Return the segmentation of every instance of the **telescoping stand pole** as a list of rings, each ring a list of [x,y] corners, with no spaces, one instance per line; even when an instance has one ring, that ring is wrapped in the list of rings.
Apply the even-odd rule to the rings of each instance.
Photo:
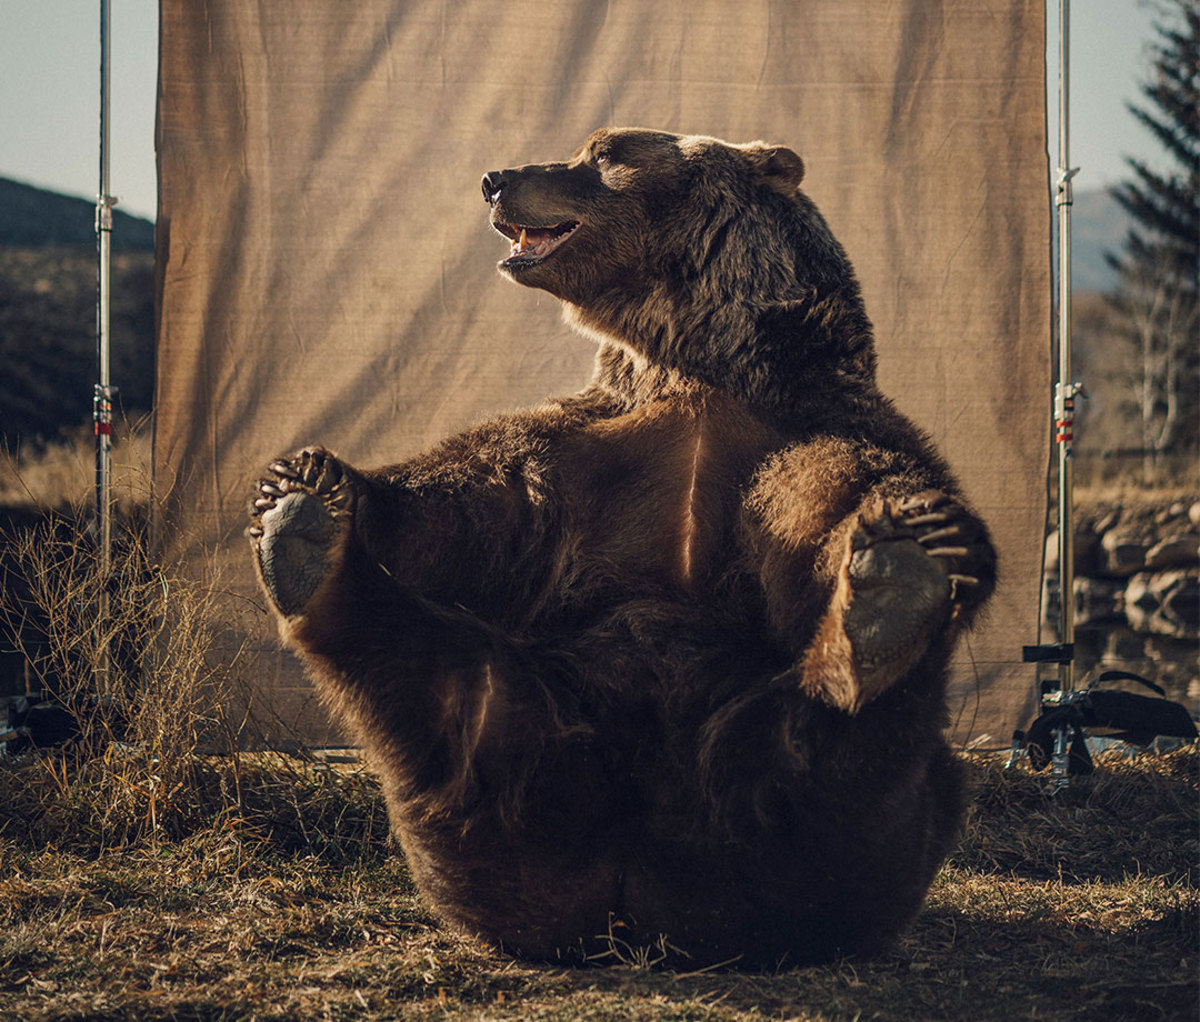
[[[1059,155],[1055,201],[1058,213],[1058,367],[1054,398],[1055,439],[1057,447],[1058,487],[1058,543],[1060,610],[1059,640],[1063,648],[1063,655],[1059,662],[1059,689],[1069,694],[1074,688],[1074,622],[1073,429],[1075,400],[1082,389],[1079,383],[1071,381],[1071,312],[1072,290],[1071,255],[1071,209],[1073,202],[1072,179],[1080,169],[1069,167],[1069,0],[1060,0],[1059,69]]]
[[[1074,668],[1074,614],[1073,431],[1075,399],[1082,391],[1082,385],[1072,380],[1071,355],[1072,274],[1071,269],[1071,209],[1073,202],[1073,178],[1080,170],[1069,166],[1069,0],[1060,0],[1059,65],[1059,152],[1055,199],[1058,215],[1058,364],[1053,406],[1058,475],[1057,509],[1060,612],[1058,674],[1058,691],[1046,695],[1070,702],[1075,685]],[[1069,729],[1064,725],[1056,731],[1051,786],[1056,789],[1067,785]]]
[[[1062,702],[1070,703],[1074,686],[1074,549],[1073,500],[1073,429],[1075,400],[1083,388],[1071,379],[1071,238],[1070,213],[1073,200],[1072,181],[1079,169],[1069,167],[1069,0],[1059,0],[1058,98],[1059,120],[1058,161],[1055,197],[1058,219],[1058,293],[1057,370],[1053,404],[1054,434],[1057,453],[1057,522],[1060,611],[1058,643],[1024,647],[1024,659],[1031,662],[1052,662],[1058,665],[1058,687],[1039,693],[1043,708]],[[1067,785],[1069,729],[1065,725],[1054,732],[1052,789]],[[1025,740],[1023,731],[1014,736],[1014,755],[1019,742]]]
[[[111,48],[109,0],[100,0],[101,83],[100,100],[100,157],[99,192],[96,210],[98,261],[97,333],[98,381],[94,390],[93,412],[96,453],[95,518],[99,583],[98,614],[99,654],[96,665],[98,694],[105,694],[108,668],[107,633],[110,616],[109,591],[111,567],[112,517],[111,454],[114,387],[110,383],[110,319],[112,209],[117,200],[110,195],[109,162],[110,119],[109,114]]]

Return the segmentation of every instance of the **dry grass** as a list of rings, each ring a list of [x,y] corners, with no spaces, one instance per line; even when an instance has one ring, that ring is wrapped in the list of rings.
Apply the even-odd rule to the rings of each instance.
[[[1140,1020],[1194,1018],[1197,1006],[1197,754],[1190,748],[1128,761],[1106,752],[1099,773],[1051,801],[1039,776],[1022,766],[1006,775],[995,758],[974,756],[977,798],[960,847],[938,877],[922,916],[891,952],[878,958],[773,973],[671,972],[624,964],[608,968],[570,969],[517,962],[437,928],[421,908],[400,857],[388,848],[382,807],[362,769],[260,756],[204,760],[196,772],[209,796],[181,837],[98,849],[86,835],[48,824],[48,801],[36,792],[58,768],[36,760],[4,771],[0,831],[0,1017],[28,1019],[403,1019],[855,1020],[981,1019]],[[91,781],[75,781],[75,798],[86,798]]]
[[[100,571],[97,549],[79,513],[50,513],[32,527],[7,529],[3,535],[3,583],[0,587],[0,628],[26,661],[33,689],[51,694],[72,719],[76,732],[72,741],[40,759],[22,777],[27,816],[48,834],[68,834],[97,848],[174,838],[187,829],[209,786],[196,753],[200,749],[220,750],[236,758],[252,726],[238,649],[211,655],[220,638],[232,630],[234,599],[217,582],[154,560],[143,520],[136,515],[117,518],[108,577]],[[108,597],[108,614],[99,611],[102,592]]]
[[[0,446],[0,507],[26,507],[49,508],[84,507],[90,505],[95,483],[95,440],[90,430],[82,429],[74,432],[65,443],[49,445],[43,449],[23,451]],[[151,489],[151,435],[148,429],[139,429],[126,423],[118,423],[112,449],[112,483],[114,500],[119,510],[126,512],[147,505]]]

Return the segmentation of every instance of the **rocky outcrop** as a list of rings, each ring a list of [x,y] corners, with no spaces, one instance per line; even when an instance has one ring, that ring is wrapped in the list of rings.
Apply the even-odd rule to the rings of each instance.
[[[1094,666],[1123,668],[1156,680],[1193,710],[1200,697],[1197,663],[1200,635],[1200,499],[1194,496],[1154,502],[1149,496],[1144,500],[1080,502],[1075,513],[1075,585],[1076,660],[1082,671]],[[1060,616],[1057,531],[1051,529],[1046,542],[1044,598],[1043,603],[1045,635],[1056,636]]]
[[[1079,505],[1075,518],[1075,601],[1077,626],[1124,619],[1134,630],[1188,640],[1200,639],[1200,500],[1173,500],[1167,505],[1095,503]],[[1058,534],[1053,529],[1047,537],[1045,567],[1049,600],[1045,603],[1050,623],[1058,618]]]

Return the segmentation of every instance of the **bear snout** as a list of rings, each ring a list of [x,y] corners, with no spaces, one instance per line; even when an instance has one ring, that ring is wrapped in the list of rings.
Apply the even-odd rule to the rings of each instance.
[[[481,184],[484,197],[489,204],[496,204],[511,172],[505,171],[490,171],[483,175]]]

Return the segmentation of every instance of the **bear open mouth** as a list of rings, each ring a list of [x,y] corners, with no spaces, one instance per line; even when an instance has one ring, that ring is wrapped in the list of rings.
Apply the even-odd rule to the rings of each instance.
[[[536,263],[545,259],[561,246],[581,225],[580,221],[571,220],[547,227],[536,227],[525,225],[496,224],[496,229],[511,240],[510,255],[502,262],[507,266]]]

